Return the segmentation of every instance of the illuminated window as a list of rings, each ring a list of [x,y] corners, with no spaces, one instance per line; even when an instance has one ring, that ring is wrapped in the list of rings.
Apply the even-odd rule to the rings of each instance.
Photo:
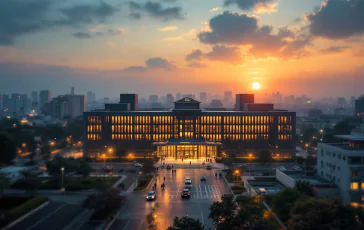
[[[350,189],[354,190],[358,190],[359,188],[359,183],[357,182],[351,182],[350,187]]]
[[[361,182],[361,189],[364,190],[364,182]]]

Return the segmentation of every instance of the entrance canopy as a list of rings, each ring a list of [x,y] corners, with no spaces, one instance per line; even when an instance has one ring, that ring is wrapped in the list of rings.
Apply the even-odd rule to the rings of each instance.
[[[151,145],[157,148],[157,156],[162,157],[177,159],[200,159],[215,158],[218,156],[219,148],[223,144],[218,142],[208,142],[204,140],[169,140],[165,142],[156,142]]]

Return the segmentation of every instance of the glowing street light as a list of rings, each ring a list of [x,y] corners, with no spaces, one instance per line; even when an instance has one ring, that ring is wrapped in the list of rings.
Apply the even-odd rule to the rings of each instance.
[[[61,190],[62,192],[65,191],[64,184],[64,167],[61,167],[61,171],[62,181],[62,185]]]
[[[104,166],[106,166],[106,155],[104,154],[102,154],[102,156],[104,159]]]
[[[109,148],[108,151],[109,153],[113,153],[113,148]]]

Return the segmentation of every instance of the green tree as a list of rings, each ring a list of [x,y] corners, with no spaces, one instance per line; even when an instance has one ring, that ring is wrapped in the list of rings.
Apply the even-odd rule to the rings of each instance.
[[[268,163],[268,164],[272,162],[272,155],[270,151],[268,150],[270,149],[264,149],[260,151],[259,150],[258,156],[258,160],[259,158],[260,163]]]
[[[151,212],[152,213],[150,213],[146,216],[147,222],[148,226],[147,224],[147,229],[150,230],[157,230],[156,216],[155,213],[156,209],[154,207]]]
[[[286,188],[276,194],[275,194],[272,200],[272,208],[275,213],[279,216],[281,220],[285,222],[286,221],[291,217],[290,213],[293,205],[296,201],[302,197],[301,193],[295,189],[290,188]]]
[[[234,161],[232,158],[228,157],[228,158],[223,159],[223,162],[224,166],[228,167],[229,171],[230,170],[232,165],[233,165]]]
[[[239,218],[237,218],[235,214],[238,208],[234,200],[234,199],[233,195],[228,194],[230,195],[224,195],[221,197],[221,201],[217,201],[213,202],[209,209],[210,209],[210,211],[209,218],[213,220],[212,221],[216,229],[219,230],[231,229],[232,230],[237,229],[241,229],[241,227],[243,223],[241,223]]]
[[[287,228],[290,230],[320,230],[324,228],[327,229],[355,230],[364,229],[363,221],[362,217],[363,210],[354,208],[350,206],[346,206],[342,204],[342,202],[335,200],[321,199],[317,199],[311,198],[306,200],[302,200],[295,203],[292,209],[292,217],[289,219]]]
[[[299,180],[297,181],[296,181],[295,185],[295,189],[296,189],[300,192],[306,195],[311,196],[315,196],[314,191],[314,190],[311,183],[308,181]]]
[[[141,168],[141,169],[143,173],[144,174],[146,175],[152,172],[154,172],[155,169],[153,161],[149,160],[148,160],[144,162]]]
[[[76,173],[84,176],[85,177],[89,175],[89,173],[93,171],[93,170],[86,161],[86,160],[82,159],[68,158],[64,158],[58,155],[56,156],[55,156],[53,160],[47,163],[47,168],[48,172],[52,175],[60,175],[61,173],[61,168],[64,168],[64,173],[66,174],[72,172],[76,172]]]
[[[199,219],[194,219],[187,216],[185,216],[181,218],[175,217],[174,220],[173,226],[168,227],[167,230],[204,230],[205,228],[205,227],[201,222]]]
[[[1,134],[0,132],[0,148],[1,152],[0,157],[0,164],[11,164],[13,160],[16,156],[16,147],[15,142],[13,138],[10,134],[6,132],[2,132]]]
[[[315,166],[317,163],[317,159],[314,157],[309,155],[309,157],[308,155],[306,159],[305,157],[305,161],[304,161],[307,166]]]
[[[299,156],[297,157],[296,158],[297,164],[302,165],[304,162],[304,158],[300,156]]]

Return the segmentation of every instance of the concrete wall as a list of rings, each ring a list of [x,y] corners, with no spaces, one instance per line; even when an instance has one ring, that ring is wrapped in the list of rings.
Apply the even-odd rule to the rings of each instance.
[[[295,180],[290,177],[280,170],[278,169],[276,169],[276,179],[280,182],[287,187],[292,188],[296,187],[295,186]]]

